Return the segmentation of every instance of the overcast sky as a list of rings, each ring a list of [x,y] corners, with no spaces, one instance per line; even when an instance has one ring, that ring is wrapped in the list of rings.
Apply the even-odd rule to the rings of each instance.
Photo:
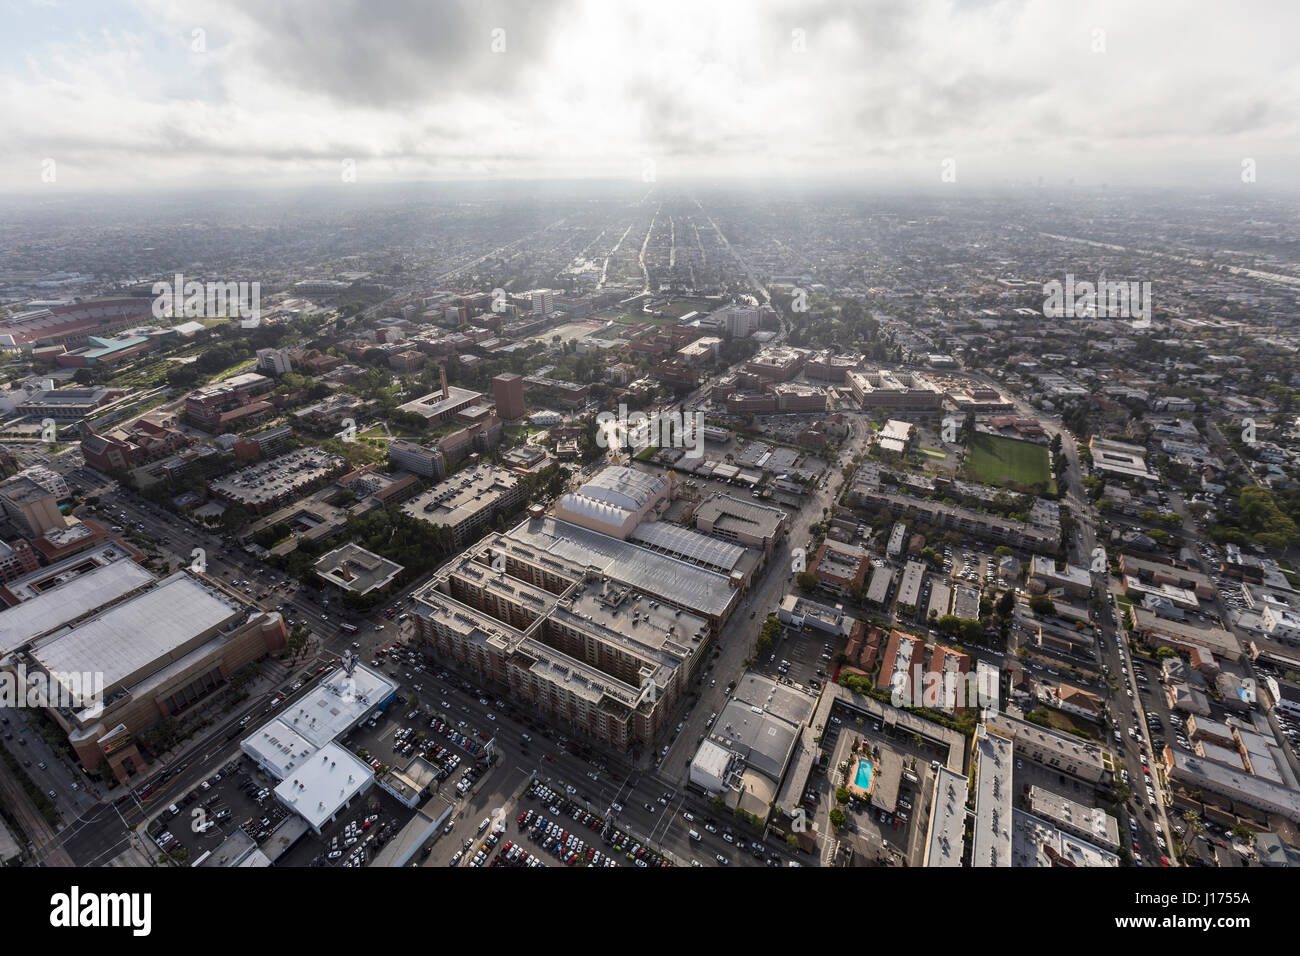
[[[616,0],[415,2],[411,0],[176,0],[107,0],[84,3],[12,0],[0,12],[0,190],[90,190],[144,187],[340,183],[348,160],[358,182],[446,179],[622,178],[842,177],[877,185],[938,185],[948,159],[958,185],[1038,181],[1236,188],[1244,159],[1254,159],[1259,184],[1293,189],[1300,185],[1300,56],[1300,3],[1127,0],[898,0],[847,2]]]

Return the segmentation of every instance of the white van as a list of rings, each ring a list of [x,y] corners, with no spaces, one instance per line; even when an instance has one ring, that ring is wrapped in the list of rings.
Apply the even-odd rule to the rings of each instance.
[[[703,839],[701,836],[696,830],[692,829],[688,831],[688,835],[691,840],[695,842],[699,842]]]

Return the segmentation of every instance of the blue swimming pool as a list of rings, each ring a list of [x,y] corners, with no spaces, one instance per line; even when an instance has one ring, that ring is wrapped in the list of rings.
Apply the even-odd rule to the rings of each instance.
[[[869,761],[859,760],[855,776],[855,782],[856,786],[864,790],[869,790],[871,781],[872,769],[872,765]]]

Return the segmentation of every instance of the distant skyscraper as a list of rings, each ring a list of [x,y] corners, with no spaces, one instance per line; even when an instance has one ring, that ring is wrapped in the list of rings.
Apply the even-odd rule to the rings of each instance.
[[[497,409],[497,416],[505,421],[514,421],[522,418],[526,413],[523,378],[519,375],[512,373],[504,373],[493,378],[493,391]]]
[[[532,314],[545,316],[550,315],[554,310],[554,293],[550,290],[539,290],[533,292],[531,296],[532,300]]]

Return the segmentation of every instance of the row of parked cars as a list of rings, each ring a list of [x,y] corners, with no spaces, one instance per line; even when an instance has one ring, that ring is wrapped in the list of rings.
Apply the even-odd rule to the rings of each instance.
[[[370,851],[380,845],[380,831],[374,827],[379,820],[379,813],[373,813],[360,822],[353,820],[346,823],[342,832],[332,837],[325,855],[328,860],[335,861],[347,854],[347,858],[337,865],[353,868],[363,866]]]
[[[506,866],[537,868],[546,865],[536,856],[512,841],[507,841],[490,865],[491,867]]]
[[[470,858],[469,865],[473,867],[481,867],[486,863],[491,852],[499,843],[505,827],[498,825],[485,837],[483,842],[477,847]],[[456,866],[464,855],[474,848],[474,840],[467,840],[461,850],[451,860],[450,865]],[[480,834],[490,821],[486,819],[480,826]]]
[[[528,833],[540,845],[543,850],[570,867],[581,861],[595,866],[616,866],[612,859],[584,841],[577,830],[567,830],[561,822],[547,818],[538,811],[530,810],[520,814],[517,821],[521,830]]]
[[[482,752],[480,744],[460,729],[466,726],[461,722],[461,728],[451,727],[445,714],[430,719],[430,726],[434,731],[443,735],[450,741],[469,753],[476,755]],[[466,768],[456,786],[457,793],[462,796],[468,793],[474,784],[485,771],[484,765],[476,760]],[[436,760],[441,762],[445,771],[449,774],[462,764],[460,756],[449,749],[435,744],[430,750]]]
[[[670,865],[660,855],[636,843],[619,829],[610,825],[598,814],[593,813],[538,781],[533,781],[526,795],[541,802],[548,816],[541,811],[527,810],[517,820],[520,828],[526,831],[548,851],[569,865],[583,864],[593,866],[617,867],[618,863],[612,854],[582,839],[578,827],[585,827],[602,838],[603,842],[616,853],[623,853],[640,868]],[[573,821],[574,829],[569,831],[566,819]]]
[[[1286,712],[1278,709],[1276,712],[1280,728],[1292,745],[1293,750],[1300,749],[1300,724]]]

